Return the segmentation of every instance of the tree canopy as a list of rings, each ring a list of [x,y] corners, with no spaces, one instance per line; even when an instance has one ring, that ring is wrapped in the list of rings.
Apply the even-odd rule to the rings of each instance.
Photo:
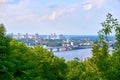
[[[70,61],[65,61],[65,59],[54,56],[54,54],[39,46],[31,47],[32,48],[27,47],[25,43],[23,42],[18,42],[17,40],[13,39],[7,35],[6,34],[6,30],[3,24],[0,24],[0,80],[119,80],[120,72],[120,24],[119,24],[117,19],[113,18],[112,14],[108,13],[106,17],[106,20],[100,24],[104,27],[98,32],[99,39],[94,43],[94,44],[92,47],[92,57],[89,58],[83,61],[79,61],[79,59],[75,59]],[[107,42],[107,38],[113,30],[115,31],[116,41],[117,39],[117,44],[113,50],[112,54],[110,56],[109,51],[109,45]]]

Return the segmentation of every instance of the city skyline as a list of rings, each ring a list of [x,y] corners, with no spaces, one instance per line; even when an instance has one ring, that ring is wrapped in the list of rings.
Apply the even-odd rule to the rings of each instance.
[[[23,34],[27,33],[32,34],[38,33],[39,34],[49,34],[53,33],[60,34],[79,35],[97,35],[97,33],[102,27],[100,23],[104,21],[105,21],[106,17],[107,14],[110,13],[114,16],[113,17],[118,19],[119,22],[120,20],[120,9],[119,11],[120,4],[120,0],[64,0],[66,1],[62,0],[0,0],[0,23],[3,23],[7,31],[7,33],[12,33],[16,34],[19,33]]]

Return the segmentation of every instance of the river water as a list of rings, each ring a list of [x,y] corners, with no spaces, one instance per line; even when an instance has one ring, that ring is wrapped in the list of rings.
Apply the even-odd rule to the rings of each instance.
[[[89,48],[86,48],[88,49],[80,49],[76,50],[66,51],[54,52],[54,55],[59,57],[62,58],[63,57],[66,61],[75,59],[76,58],[80,59],[78,60],[83,60],[87,58],[92,56],[92,51],[91,50],[93,49]],[[112,50],[114,49],[110,48],[109,49],[110,52],[108,53],[112,54]]]
[[[72,60],[76,58],[80,58],[78,59],[83,60],[87,58],[87,57],[91,57],[92,55],[92,51],[91,50],[93,49],[89,48],[86,48],[88,49],[80,49],[76,50],[66,51],[54,52],[54,55],[59,57],[62,58],[62,56],[65,60],[69,61],[67,60]]]

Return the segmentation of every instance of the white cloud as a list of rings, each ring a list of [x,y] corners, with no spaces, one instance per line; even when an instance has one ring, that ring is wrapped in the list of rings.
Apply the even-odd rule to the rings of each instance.
[[[0,0],[0,3],[4,3],[8,2],[8,0]]]
[[[77,5],[73,5],[67,8],[59,9],[55,11],[53,11],[51,15],[49,15],[48,19],[50,20],[54,20],[58,17],[67,13],[69,13],[73,12],[77,9]]]
[[[15,0],[0,0],[0,3],[8,3],[15,2]]]
[[[53,11],[51,15],[49,17],[50,20],[55,20],[57,16],[57,11]]]
[[[83,6],[81,1],[81,3],[70,4],[63,8],[64,7],[60,8],[62,7],[57,7],[56,8],[57,4],[52,4],[56,6],[52,6],[52,8],[55,7],[53,10],[54,11],[49,10],[50,8],[44,6],[44,9],[40,8],[38,12],[36,13],[33,7],[34,5],[33,6],[31,1],[33,0],[22,0],[17,4],[4,4],[6,8],[4,8],[5,10],[4,12],[0,13],[0,15],[3,15],[5,11],[6,15],[6,17],[4,16],[5,17],[13,19],[13,21],[17,21],[21,20],[19,21],[26,20],[33,20],[41,22],[41,21],[50,20],[55,20],[60,17],[66,15],[70,13],[72,13],[78,10],[82,7],[85,10],[91,10],[92,8],[97,6],[97,8],[99,8],[103,6],[104,2],[104,0],[86,0],[83,2]],[[0,0],[0,2],[6,2],[9,0]],[[48,5],[50,5],[49,3]],[[40,12],[41,11],[43,12]]]
[[[93,5],[94,4],[89,4],[91,3],[83,5],[83,9],[85,10],[89,10],[92,9]]]
[[[7,19],[9,19],[6,21],[13,22],[25,20],[32,20],[30,19],[34,18],[34,14],[33,14],[31,9],[28,7],[32,4],[29,4],[29,0],[20,0],[19,3],[15,4],[4,4],[1,6],[1,10],[2,10],[0,13],[0,17],[1,15],[4,20]],[[5,0],[4,2],[8,2],[8,0]],[[9,0],[10,1],[15,1],[13,0]]]
[[[98,8],[98,9],[103,7],[105,3],[105,0],[84,0],[83,5],[83,9],[86,10],[91,10],[93,8]]]
[[[32,20],[34,17],[34,15],[18,15],[14,17],[16,21],[17,20],[19,21],[22,20],[20,21],[25,20]]]
[[[36,14],[36,12],[33,8],[34,4],[33,6],[31,1],[33,0],[20,0],[19,3],[15,4],[3,4],[2,7],[0,8],[4,8],[2,12],[0,12],[0,17],[1,15],[3,19],[8,19],[9,22],[23,21],[22,20],[24,21],[27,20],[25,21],[30,20],[34,20],[39,22],[47,20],[55,20],[59,17],[63,15],[65,15],[69,13],[71,13],[77,10],[79,5],[77,4],[79,3],[74,4],[70,4],[66,7],[62,8],[60,7],[56,7],[56,9],[52,11],[48,9],[51,9],[49,8],[44,6],[44,10],[42,5],[42,8],[39,9],[40,11],[39,10]],[[12,0],[0,0],[0,4],[1,2],[4,3],[3,2],[5,3],[9,1],[14,1]],[[43,12],[40,12],[41,10]]]
[[[105,3],[105,0],[94,0],[94,4],[98,7],[96,8],[102,8]]]
[[[42,16],[41,16],[36,19],[38,21],[36,22],[41,22],[47,20],[48,20],[49,15],[48,17],[48,15],[44,15]]]
[[[8,15],[4,12],[0,12],[0,16],[2,17],[6,17],[4,16]]]

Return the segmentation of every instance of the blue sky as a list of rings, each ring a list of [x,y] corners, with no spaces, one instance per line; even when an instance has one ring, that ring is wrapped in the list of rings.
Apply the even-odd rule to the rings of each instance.
[[[60,34],[79,35],[97,35],[97,33],[102,27],[100,23],[104,21],[106,19],[106,15],[109,13],[110,13],[114,16],[113,17],[118,19],[119,21],[120,19],[120,0],[0,0],[0,23],[3,23],[5,26],[7,30],[7,33],[15,33],[15,34],[19,33],[24,34],[26,33],[33,34],[37,33],[42,34],[49,34],[53,33]]]

